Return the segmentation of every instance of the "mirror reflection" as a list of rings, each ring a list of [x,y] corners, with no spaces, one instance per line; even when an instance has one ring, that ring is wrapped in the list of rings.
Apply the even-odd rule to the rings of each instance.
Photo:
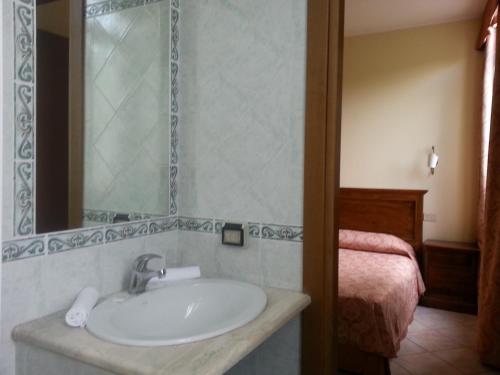
[[[168,215],[170,121],[170,1],[160,1],[141,5],[124,3],[117,9],[91,0],[87,4],[68,0],[37,0],[37,22],[37,112],[36,229],[37,233]]]

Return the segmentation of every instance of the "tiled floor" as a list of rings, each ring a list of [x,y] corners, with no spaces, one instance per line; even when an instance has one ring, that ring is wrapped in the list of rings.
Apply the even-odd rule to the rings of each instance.
[[[455,375],[480,374],[487,375],[500,374],[500,371],[495,371],[484,366],[480,362],[475,351],[476,317],[472,315],[462,314],[418,306],[416,311],[413,323],[409,327],[407,338],[403,341],[397,358],[391,361],[391,369],[392,375]]]
[[[475,350],[476,316],[445,311],[418,306],[412,323],[409,328],[407,337],[402,343],[397,358],[391,360],[391,375],[471,375],[475,374],[488,375],[500,375],[500,372],[486,367],[481,364]],[[340,371],[341,375],[347,374]]]

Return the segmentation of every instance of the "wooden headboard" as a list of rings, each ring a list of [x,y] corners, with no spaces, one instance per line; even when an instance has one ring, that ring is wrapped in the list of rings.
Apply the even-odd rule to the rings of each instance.
[[[423,197],[427,191],[421,190],[364,189],[353,188],[340,188],[340,229],[348,229],[392,234],[401,238],[411,244],[417,252],[421,249],[422,243],[423,211]]]

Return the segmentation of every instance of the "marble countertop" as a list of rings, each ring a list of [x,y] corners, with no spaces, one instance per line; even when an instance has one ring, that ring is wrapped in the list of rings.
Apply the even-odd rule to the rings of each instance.
[[[265,311],[253,321],[242,327],[220,336],[210,339],[193,343],[166,347],[135,347],[118,345],[103,341],[90,334],[87,330],[71,328],[64,323],[64,311],[40,319],[17,326],[12,333],[14,340],[38,347],[99,368],[119,374],[150,375],[170,374],[211,375],[223,374],[256,348],[275,332],[296,316],[310,304],[310,297],[302,293],[273,288],[263,288],[269,298]]]

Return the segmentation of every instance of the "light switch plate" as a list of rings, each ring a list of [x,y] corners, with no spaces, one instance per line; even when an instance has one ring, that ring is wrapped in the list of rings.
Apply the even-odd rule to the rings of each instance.
[[[221,240],[221,244],[226,245],[233,246],[245,249],[248,247],[249,237],[249,227],[248,222],[241,221],[237,220],[232,220],[223,223],[222,227]]]
[[[222,244],[225,245],[243,247],[246,241],[244,225],[240,223],[229,223],[227,222],[223,224],[221,236],[222,236]]]

